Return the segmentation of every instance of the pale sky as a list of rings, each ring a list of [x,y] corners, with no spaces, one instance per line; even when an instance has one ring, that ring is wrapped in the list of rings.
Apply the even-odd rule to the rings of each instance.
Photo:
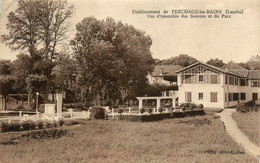
[[[68,33],[70,38],[73,38],[76,31],[75,25],[85,17],[93,16],[100,20],[109,16],[113,18],[117,21],[121,20],[124,23],[131,24],[144,31],[151,36],[153,43],[151,47],[151,51],[154,58],[164,59],[176,56],[180,54],[187,54],[200,60],[205,62],[211,58],[217,58],[221,59],[225,62],[231,61],[239,62],[246,61],[254,55],[260,54],[260,0],[215,0],[214,2],[209,0],[186,0],[182,1],[176,0],[116,0],[68,0],[69,3],[74,3],[76,8],[75,13],[71,20],[71,32]],[[167,18],[163,19],[148,19],[145,14],[132,14],[132,10],[168,10],[169,12],[176,9],[218,10],[243,10],[243,14],[237,14],[228,19],[192,18],[180,19]],[[0,29],[0,34],[7,33],[5,26],[7,22],[7,14],[11,11],[15,10],[17,2],[10,0],[2,0],[2,11]],[[15,59],[18,52],[12,52],[2,44],[0,44],[0,58],[5,59]]]

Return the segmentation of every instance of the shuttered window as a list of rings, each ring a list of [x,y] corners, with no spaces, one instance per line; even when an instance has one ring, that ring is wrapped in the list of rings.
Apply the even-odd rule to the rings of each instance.
[[[217,84],[218,83],[217,76],[218,75],[211,75],[211,84]]]
[[[185,102],[191,102],[191,92],[185,92]]]
[[[217,102],[217,92],[211,92],[210,95],[210,102]]]

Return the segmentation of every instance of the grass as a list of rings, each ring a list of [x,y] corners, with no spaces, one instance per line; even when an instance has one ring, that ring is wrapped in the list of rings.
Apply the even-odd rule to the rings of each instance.
[[[244,113],[238,112],[234,113],[232,116],[237,123],[239,129],[246,134],[251,141],[257,145],[259,145],[259,112],[255,112],[253,111],[251,112]]]
[[[245,153],[243,148],[234,142],[230,136],[224,130],[223,124],[219,119],[215,119],[211,114],[205,116],[201,116],[181,118],[169,119],[157,122],[147,122],[147,123],[106,120],[92,120],[86,121],[80,126],[68,126],[62,127],[74,136],[67,136],[57,139],[48,139],[24,141],[20,141],[17,143],[6,143],[10,145],[0,144],[0,154],[1,162],[91,162],[181,162],[256,162],[257,160],[251,156]],[[0,142],[7,142],[16,137],[23,133],[0,133]],[[210,124],[196,125],[186,123],[186,121],[194,122],[198,120],[205,120],[205,118],[212,122]]]

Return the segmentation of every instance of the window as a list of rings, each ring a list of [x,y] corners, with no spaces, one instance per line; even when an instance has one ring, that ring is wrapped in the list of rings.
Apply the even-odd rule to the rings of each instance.
[[[219,76],[215,75],[211,75],[211,84],[217,84],[218,83],[217,78]]]
[[[251,86],[254,87],[260,87],[260,81],[255,80],[251,82]]]
[[[203,82],[204,78],[203,80],[203,75],[199,75],[199,81],[200,83]]]
[[[227,102],[227,93],[225,93],[225,102]]]
[[[232,93],[228,93],[228,101],[233,101],[233,98]]]
[[[185,102],[191,102],[191,92],[185,92]]]
[[[228,84],[228,77],[229,76],[225,75],[225,84]]]
[[[246,93],[240,93],[240,99],[242,100],[246,100]]]
[[[238,85],[238,78],[235,78],[235,85]]]
[[[217,102],[217,92],[211,92],[210,95],[210,102]]]
[[[233,101],[238,101],[239,97],[239,93],[233,93]]]
[[[230,76],[229,79],[229,85],[234,85],[234,77]]]
[[[244,79],[240,79],[240,86],[245,86],[246,82],[245,84],[246,80]]]
[[[199,100],[203,100],[203,93],[199,93]]]
[[[184,76],[185,78],[185,83],[191,83],[191,75],[186,75]]]

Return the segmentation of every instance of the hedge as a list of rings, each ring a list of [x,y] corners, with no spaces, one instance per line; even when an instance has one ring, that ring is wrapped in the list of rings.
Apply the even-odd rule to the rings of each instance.
[[[165,113],[156,114],[144,115],[115,115],[115,119],[119,120],[123,120],[135,122],[146,122],[159,121],[164,119],[175,118],[179,118],[188,116],[205,115],[205,112],[202,110],[196,110],[194,111],[179,112]]]

